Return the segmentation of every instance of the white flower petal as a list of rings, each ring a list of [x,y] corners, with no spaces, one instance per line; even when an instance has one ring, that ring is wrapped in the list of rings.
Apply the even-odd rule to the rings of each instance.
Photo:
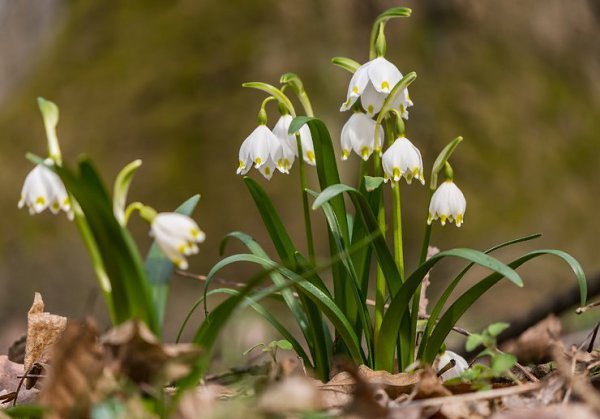
[[[442,225],[445,225],[446,221],[453,222],[459,227],[462,223],[464,218],[464,214],[466,210],[466,200],[462,192],[452,181],[448,180],[439,186],[433,195],[430,202],[428,223],[439,218]]]
[[[401,79],[402,75],[395,65],[382,57],[379,57],[371,61],[371,63],[368,67],[368,72],[369,78],[376,91],[384,93],[389,93],[393,88]]]
[[[436,362],[435,369],[438,372],[452,362],[454,362],[455,365],[442,374],[440,377],[443,381],[447,381],[453,378],[459,377],[462,373],[469,368],[468,362],[461,356],[452,351],[446,350],[438,357]]]
[[[150,233],[154,238],[167,257],[181,269],[186,269],[188,265],[185,256],[197,253],[198,251],[197,243],[204,241],[206,235],[199,228],[195,221],[186,215],[171,212],[157,214],[152,223]]]
[[[369,116],[373,116],[380,111],[387,95],[387,93],[381,93],[376,90],[370,81],[361,96],[361,103],[364,109]]]
[[[350,83],[348,89],[346,102],[343,103],[339,111],[345,111],[351,108],[356,101],[358,97],[362,94],[368,82],[369,78],[368,68],[371,62],[367,62],[357,69],[351,78]]]
[[[349,147],[358,155],[363,159],[366,160],[370,157],[375,147],[375,129],[376,125],[375,121],[370,118],[365,114],[361,113],[354,113],[346,123],[342,129],[341,138],[342,149],[345,156],[345,150]],[[380,136],[383,137],[383,131],[380,126]]]

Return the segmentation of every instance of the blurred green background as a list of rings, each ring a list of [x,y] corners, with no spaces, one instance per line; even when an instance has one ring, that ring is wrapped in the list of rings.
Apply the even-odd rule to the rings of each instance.
[[[203,195],[195,218],[208,235],[199,255],[191,259],[190,272],[205,274],[219,258],[218,245],[227,231],[245,230],[268,247],[264,229],[240,178],[235,175],[239,145],[256,125],[256,113],[264,95],[241,87],[243,81],[263,81],[275,84],[283,72],[293,71],[302,77],[318,117],[326,121],[337,146],[341,127],[350,114],[338,113],[351,75],[329,63],[336,54],[366,61],[370,26],[376,14],[391,6],[413,7],[413,18],[392,21],[387,28],[388,56],[403,72],[416,71],[419,77],[412,87],[408,137],[421,149],[428,172],[437,151],[458,134],[466,138],[453,158],[456,180],[469,201],[464,226],[435,227],[432,243],[442,248],[460,246],[483,248],[519,236],[541,231],[543,238],[522,248],[557,247],[570,252],[581,261],[589,276],[600,270],[597,247],[600,224],[596,215],[600,183],[600,6],[596,0],[408,0],[403,2],[376,0],[101,0],[0,0],[0,208],[2,213],[0,232],[0,353],[11,339],[19,335],[34,291],[41,291],[50,311],[78,318],[84,315],[97,284],[75,226],[63,216],[31,216],[15,208],[23,180],[32,166],[24,157],[26,152],[45,153],[45,135],[35,99],[39,95],[57,102],[62,113],[58,131],[66,161],[73,163],[82,152],[92,156],[109,186],[121,166],[138,157],[144,161],[129,195],[162,211],[171,210],[195,192]],[[501,284],[482,300],[461,324],[472,328],[520,314],[575,282],[566,268],[547,259],[524,268],[525,289]],[[268,183],[254,169],[251,173],[267,188],[300,247],[304,247],[301,208],[296,171],[289,176],[278,174]],[[420,242],[426,202],[424,188],[414,185],[403,188],[408,265],[412,267]],[[175,277],[168,316],[168,338],[172,338],[184,312],[201,292],[201,285],[190,279]],[[458,265],[447,264],[433,271],[433,293],[446,283]],[[150,243],[145,223],[135,219],[131,224],[144,255]],[[355,183],[358,158],[340,164],[345,182]],[[247,267],[222,271],[227,279],[243,282],[249,275]],[[96,301],[96,313],[104,319],[103,301]],[[325,235],[317,233],[321,250],[327,247]],[[317,215],[318,231],[323,232],[323,219]],[[517,249],[500,255],[509,258]]]

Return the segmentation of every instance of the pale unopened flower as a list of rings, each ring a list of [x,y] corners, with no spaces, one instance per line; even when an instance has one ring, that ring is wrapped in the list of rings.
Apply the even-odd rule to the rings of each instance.
[[[293,119],[291,115],[285,114],[280,117],[273,129],[273,133],[280,141],[283,147],[283,156],[282,165],[285,170],[284,173],[288,173],[290,168],[298,154],[298,149],[295,134],[290,135],[288,130]],[[314,166],[316,163],[313,142],[309,127],[304,125],[300,128],[299,132],[304,162]]]
[[[351,149],[364,160],[368,160],[375,148],[375,138],[376,122],[363,113],[357,112],[352,115],[342,128],[341,137],[342,155],[342,159],[345,160],[350,156]],[[380,138],[383,138],[383,129],[379,126]]]
[[[189,217],[185,215],[173,212],[158,213],[152,221],[150,234],[156,241],[159,247],[172,262],[180,269],[187,269],[188,265],[186,256],[198,253],[199,250],[197,244],[205,241],[205,233],[200,229],[195,221]]]
[[[372,116],[379,112],[386,98],[397,83],[402,79],[402,75],[395,65],[382,57],[378,57],[364,64],[357,69],[352,78],[348,88],[347,99],[341,106],[340,111],[345,111],[351,108],[359,97],[362,105],[368,115]],[[400,110],[404,118],[408,118],[407,108],[413,104],[409,99],[408,90],[404,90],[397,100],[393,103],[393,107]]]
[[[31,215],[40,213],[48,208],[53,214],[57,214],[61,209],[66,213],[69,219],[73,219],[70,200],[64,185],[58,175],[43,164],[39,164],[27,175],[22,189],[18,206],[20,208],[27,206]],[[49,165],[52,165],[52,160],[48,159],[44,162]]]
[[[468,362],[461,356],[452,351],[446,350],[438,357],[435,368],[436,372],[438,372],[453,362],[454,366],[445,371],[440,377],[443,381],[447,381],[451,379],[459,377],[462,373],[469,368]]]
[[[245,139],[240,148],[239,155],[239,165],[237,170],[237,174],[245,175],[250,169],[252,165],[261,172],[266,179],[271,179],[275,167],[283,167],[282,161],[283,155],[282,145],[269,128],[265,125],[261,124]]]
[[[434,220],[440,219],[441,224],[445,225],[446,221],[455,222],[456,226],[460,227],[463,221],[466,208],[466,200],[460,189],[456,186],[452,180],[447,180],[440,185],[434,193],[430,201],[428,223],[429,225]]]
[[[399,137],[394,142],[385,152],[382,157],[382,164],[386,180],[390,179],[394,182],[398,182],[403,177],[406,179],[407,183],[411,183],[413,178],[418,179],[423,185],[425,182],[423,172],[423,164],[420,151],[405,137]]]

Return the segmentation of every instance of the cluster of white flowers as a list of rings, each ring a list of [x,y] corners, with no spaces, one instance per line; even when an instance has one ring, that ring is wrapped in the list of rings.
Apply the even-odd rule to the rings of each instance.
[[[381,109],[385,100],[402,77],[401,72],[391,63],[381,56],[364,64],[357,69],[350,81],[346,100],[342,105],[340,111],[345,111],[354,108],[356,112],[351,116],[342,129],[341,136],[342,159],[347,160],[352,150],[363,160],[368,160],[373,152],[381,151],[382,145],[376,143],[376,138],[383,138],[383,131],[373,118]],[[382,155],[382,164],[385,180],[396,184],[403,177],[409,185],[414,178],[425,184],[422,158],[419,149],[402,134],[393,143]],[[449,179],[441,185],[433,194],[430,204],[428,223],[439,218],[443,226],[447,220],[461,226],[466,208],[466,201],[461,190]],[[408,119],[407,108],[413,105],[406,87],[391,106],[404,119]],[[362,110],[354,105],[360,99]],[[375,130],[379,130],[378,136]]]
[[[298,149],[295,135],[287,134],[293,117],[288,114],[280,116],[272,131],[265,125],[259,125],[243,142],[239,151],[239,163],[237,174],[246,175],[253,165],[266,179],[270,179],[276,169],[283,173],[288,174],[295,160],[298,156]],[[316,165],[313,143],[309,128],[305,124],[299,131],[304,161],[311,165]]]

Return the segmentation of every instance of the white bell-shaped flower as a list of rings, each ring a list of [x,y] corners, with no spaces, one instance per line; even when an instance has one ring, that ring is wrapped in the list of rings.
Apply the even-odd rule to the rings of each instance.
[[[295,157],[298,157],[298,149],[295,134],[288,134],[290,125],[293,119],[291,115],[285,114],[280,117],[273,129],[273,134],[281,141],[283,148],[283,158],[282,163],[283,167],[286,171],[283,173],[289,173],[289,169],[293,163]],[[313,142],[309,127],[307,125],[303,125],[299,131],[303,155],[303,158],[306,163],[314,166],[316,163]]]
[[[423,164],[420,151],[405,137],[399,137],[394,142],[385,152],[382,157],[382,164],[386,180],[390,179],[394,182],[398,182],[403,176],[409,185],[414,177],[424,184],[425,182],[423,172]]]
[[[239,165],[237,170],[237,174],[245,175],[250,169],[252,165],[257,169],[269,180],[273,173],[273,169],[282,165],[283,151],[281,143],[267,126],[261,124],[245,139],[240,148],[239,155]]]
[[[466,208],[466,200],[461,190],[456,186],[452,180],[447,180],[440,185],[434,193],[431,199],[429,209],[428,224],[439,218],[442,225],[445,225],[446,221],[455,222],[456,226],[460,227],[463,221]]]
[[[185,215],[173,212],[158,213],[152,221],[150,235],[154,238],[161,249],[170,260],[180,269],[187,269],[188,265],[185,257],[199,252],[197,244],[205,241],[205,233],[200,229],[195,221],[189,217]]]
[[[73,214],[71,207],[70,200],[64,185],[58,175],[42,164],[38,164],[27,176],[22,189],[18,207],[22,209],[26,204],[31,215],[40,213],[48,208],[53,214],[57,214],[61,209],[66,213],[69,219],[73,219]],[[51,165],[53,160],[47,159],[45,163]]]
[[[469,368],[468,362],[461,356],[452,351],[446,350],[442,354],[438,356],[435,366],[436,373],[444,368],[450,363],[454,362],[454,366],[445,371],[440,377],[443,381],[447,381],[451,379],[459,377],[462,373]]]
[[[375,145],[376,122],[363,113],[357,112],[352,115],[342,128],[341,135],[342,160],[346,160],[349,156],[352,150],[364,160],[366,161],[377,147]],[[380,134],[379,138],[383,138],[383,129],[379,126]]]
[[[372,116],[380,111],[384,101],[396,84],[402,79],[402,75],[395,65],[382,57],[378,57],[364,64],[357,69],[352,78],[349,85],[346,100],[341,106],[340,111],[345,111],[350,109],[354,104],[360,97],[362,106],[368,115]],[[407,89],[406,88],[401,96],[393,103],[393,107],[400,110],[404,118],[408,117],[406,110],[412,103],[409,98]]]

